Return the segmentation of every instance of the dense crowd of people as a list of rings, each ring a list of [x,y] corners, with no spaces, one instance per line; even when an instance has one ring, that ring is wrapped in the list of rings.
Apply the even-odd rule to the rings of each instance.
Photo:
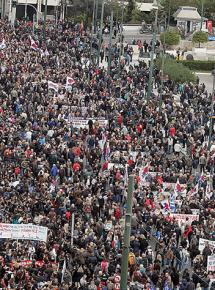
[[[214,163],[215,144],[212,133],[212,146],[208,149],[211,97],[204,84],[177,84],[169,80],[165,81],[162,95],[160,89],[160,71],[154,68],[154,79],[158,89],[147,102],[146,93],[148,88],[149,70],[143,60],[134,65],[128,55],[132,54],[132,46],[124,45],[119,63],[120,48],[118,44],[114,44],[111,55],[111,70],[109,75],[106,68],[92,63],[92,43],[90,37],[81,26],[62,23],[48,25],[45,39],[39,26],[36,37],[32,35],[32,27],[20,20],[13,29],[6,20],[0,20],[1,71],[0,78],[0,177],[0,222],[10,224],[33,224],[49,228],[47,242],[31,240],[0,239],[0,289],[55,289],[110,290],[119,289],[121,273],[121,257],[124,243],[123,234],[128,188],[128,177],[131,173],[135,178],[130,250],[129,256],[128,289],[174,289],[187,290],[213,289],[214,272],[207,271],[207,257],[213,255],[214,225],[214,192],[215,186]],[[206,241],[200,249],[199,242],[203,237]]]

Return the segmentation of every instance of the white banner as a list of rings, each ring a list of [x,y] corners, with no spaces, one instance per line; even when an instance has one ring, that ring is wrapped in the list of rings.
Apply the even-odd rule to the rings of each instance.
[[[110,170],[114,168],[112,167],[119,168],[125,168],[125,166],[121,164],[117,163],[108,163],[108,170]]]
[[[58,92],[59,88],[59,85],[58,84],[51,81],[48,81],[48,90],[52,89],[56,92]]]
[[[106,127],[108,124],[108,120],[104,119],[93,119],[89,118],[85,119],[76,117],[72,117],[74,118],[71,118],[71,122],[74,127],[79,128],[88,128],[88,123],[90,119],[91,121],[92,119],[93,123],[98,122],[99,126],[102,127]]]
[[[208,256],[207,263],[207,272],[212,271],[214,272],[215,270],[215,256]]]
[[[82,112],[82,114],[86,114],[88,107],[82,106],[84,107],[80,106],[72,106],[68,107],[70,108],[72,112],[73,112],[77,110]],[[63,105],[62,108],[64,107]]]
[[[199,215],[200,211],[199,209],[191,209],[192,213],[192,214],[197,215]]]
[[[190,224],[194,221],[199,221],[199,215],[183,214],[171,214],[171,217],[176,219],[179,223],[180,226],[182,224],[180,223],[185,223]]]
[[[206,245],[207,244],[208,244],[210,249],[213,250],[215,247],[215,241],[211,241],[206,239],[200,238],[199,241],[199,252],[200,250],[201,254],[204,249]]]
[[[47,233],[48,229],[49,228],[40,226],[28,224],[8,224],[0,223],[0,238],[3,239],[14,239],[29,240],[33,240],[46,242],[47,240]]]

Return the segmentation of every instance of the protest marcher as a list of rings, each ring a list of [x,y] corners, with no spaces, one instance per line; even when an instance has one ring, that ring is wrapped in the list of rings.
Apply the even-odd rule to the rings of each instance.
[[[0,104],[0,158],[1,162],[0,177],[0,218],[2,229],[0,244],[0,289],[117,289],[120,280],[124,225],[128,188],[128,176],[132,173],[135,177],[133,197],[131,240],[129,256],[129,287],[142,287],[146,289],[208,289],[210,281],[214,280],[214,270],[208,271],[208,257],[213,256],[214,226],[214,163],[215,143],[212,135],[212,149],[208,150],[210,98],[204,84],[175,84],[169,80],[164,83],[164,95],[161,112],[158,108],[160,99],[153,93],[148,103],[144,97],[149,77],[149,69],[144,62],[134,63],[134,49],[128,44],[124,44],[122,57],[119,65],[119,44],[113,44],[113,49],[110,75],[103,65],[108,59],[108,47],[104,47],[99,56],[103,62],[99,67],[91,59],[91,38],[81,25],[59,22],[57,26],[51,22],[47,25],[46,38],[42,38],[42,25],[38,26],[37,37],[33,36],[27,23],[18,20],[14,28],[5,20],[1,20],[0,39],[1,45]],[[47,241],[24,236],[21,240],[6,236],[4,223],[16,226],[34,225],[47,228]],[[154,78],[159,82],[159,71],[154,69]],[[144,42],[145,53],[151,48]],[[174,99],[175,92],[179,97],[179,102]]]

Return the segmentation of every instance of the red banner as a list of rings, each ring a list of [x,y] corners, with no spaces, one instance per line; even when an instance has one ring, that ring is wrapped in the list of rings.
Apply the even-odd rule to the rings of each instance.
[[[213,28],[212,24],[212,20],[208,20],[207,23],[207,28],[209,33],[212,33]]]
[[[15,265],[16,266],[26,267],[26,268],[31,266],[33,262],[32,260],[21,260],[23,261],[15,262],[17,261],[11,262],[10,266],[12,269]],[[35,264],[37,267],[42,267],[45,263],[45,262],[41,260],[42,261],[36,261]],[[52,262],[47,263],[53,267],[53,268],[57,269],[58,267],[58,263]]]

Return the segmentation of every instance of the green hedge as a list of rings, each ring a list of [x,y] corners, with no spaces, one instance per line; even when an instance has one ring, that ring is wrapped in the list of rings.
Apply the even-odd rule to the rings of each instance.
[[[186,67],[181,63],[179,63],[174,59],[169,58],[165,58],[164,63],[164,68],[163,66],[164,71],[164,75],[168,75],[171,80],[175,82],[182,83],[194,82],[196,81],[196,77],[193,71]],[[162,60],[163,59],[159,58],[157,59],[156,60],[156,65],[161,71],[162,67]]]
[[[197,71],[212,71],[215,67],[215,61],[202,61],[194,60],[190,61],[186,60],[180,60],[182,61],[178,61],[178,62],[183,64],[185,66],[192,70]]]

